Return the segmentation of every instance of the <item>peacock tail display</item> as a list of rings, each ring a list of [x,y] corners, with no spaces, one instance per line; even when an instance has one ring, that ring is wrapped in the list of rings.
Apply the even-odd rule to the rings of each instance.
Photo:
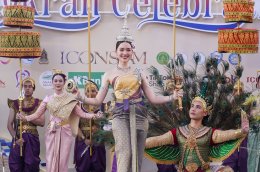
[[[172,94],[176,81],[180,76],[182,79],[182,88],[184,93],[182,101],[183,107],[182,112],[178,108],[178,103],[169,103],[161,105],[154,105],[147,103],[147,107],[149,114],[149,137],[160,135],[175,127],[186,125],[189,123],[189,110],[192,101],[195,96],[200,96],[205,99],[208,107],[209,115],[203,119],[203,124],[210,127],[224,129],[235,129],[240,127],[240,118],[241,108],[243,103],[250,93],[243,90],[243,86],[240,81],[243,71],[243,67],[236,67],[230,70],[229,63],[223,60],[219,62],[217,58],[211,57],[206,58],[204,65],[199,65],[200,57],[199,53],[194,53],[193,58],[193,66],[186,65],[182,54],[177,54],[177,57],[175,61],[170,61],[164,68],[166,72],[166,82],[164,83],[162,78],[163,78],[158,69],[153,66],[148,69],[148,71],[156,80],[157,85],[155,88],[158,94],[163,95],[168,95]],[[235,81],[229,79],[228,75],[233,75],[233,78],[236,78]],[[238,81],[240,85],[238,93],[237,87]]]

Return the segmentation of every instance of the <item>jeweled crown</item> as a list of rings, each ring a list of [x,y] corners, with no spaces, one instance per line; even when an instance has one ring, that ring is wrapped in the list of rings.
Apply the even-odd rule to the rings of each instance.
[[[117,42],[121,41],[125,41],[130,42],[132,43],[134,40],[130,33],[129,34],[129,29],[127,23],[127,18],[125,15],[124,19],[124,23],[123,26],[121,30],[121,33],[117,36],[116,40]]]

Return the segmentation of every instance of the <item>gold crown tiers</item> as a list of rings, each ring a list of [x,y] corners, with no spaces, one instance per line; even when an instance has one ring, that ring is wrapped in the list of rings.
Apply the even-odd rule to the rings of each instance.
[[[218,52],[225,53],[239,53],[237,54],[246,53],[257,53],[258,51],[259,37],[258,30],[252,29],[224,29],[218,31]]]
[[[253,0],[223,0],[224,6],[225,23],[226,22],[243,22],[252,23],[253,21],[254,8],[254,4]]]
[[[14,5],[16,6],[5,6],[3,11],[4,11],[3,23],[5,26],[14,27],[31,28],[33,27],[34,23],[34,19],[35,9],[31,7],[24,6],[18,5]]]
[[[40,33],[36,32],[0,32],[0,56],[4,57],[17,58],[36,58],[41,56],[40,39]]]
[[[61,69],[53,69],[52,72],[53,70],[53,75],[56,74],[64,74],[65,75]]]

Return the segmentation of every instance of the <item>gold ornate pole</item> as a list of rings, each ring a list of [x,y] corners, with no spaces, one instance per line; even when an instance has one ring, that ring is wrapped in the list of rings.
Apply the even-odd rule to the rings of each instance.
[[[237,94],[240,95],[240,89],[241,85],[240,82],[240,78],[238,78],[238,90]],[[242,55],[238,54],[238,67],[240,67],[241,63],[241,56]],[[239,22],[237,22],[237,27],[239,30],[240,27]]]
[[[20,95],[18,101],[19,99],[19,113],[23,112],[22,111],[23,96],[22,93],[22,63],[21,58],[19,58],[20,72]],[[19,137],[20,141],[22,138],[22,131],[23,127],[22,124],[22,120],[20,118],[19,122],[20,126],[19,127],[19,136],[20,138]],[[23,145],[21,141],[20,145],[20,154],[21,158],[23,155],[23,150],[22,152]]]
[[[176,59],[175,60],[176,52],[176,0],[174,0],[173,18],[173,58],[174,60],[173,59],[174,63]],[[176,90],[180,90],[182,87],[182,77],[178,75],[177,77],[177,75],[175,69],[176,71],[175,67],[174,70],[170,69],[172,70],[171,73],[173,73],[172,76],[173,80],[174,78],[175,85],[174,83],[175,87]],[[182,106],[182,98],[180,97],[178,97],[178,109],[182,111],[183,107]],[[171,65],[172,67],[172,64]]]
[[[238,78],[238,90],[237,94],[240,95],[240,86],[241,88],[240,78]],[[242,55],[238,54],[238,67],[242,66],[241,65],[241,56]],[[242,89],[242,91],[243,91],[243,90]]]
[[[91,0],[88,0],[87,6],[88,12],[88,79],[91,80],[91,42],[90,37],[91,39],[90,35],[91,37],[90,30],[90,19],[91,15],[90,17],[91,13]],[[89,121],[90,127],[90,142],[92,142],[92,120]],[[90,145],[90,156],[92,156],[92,145]]]

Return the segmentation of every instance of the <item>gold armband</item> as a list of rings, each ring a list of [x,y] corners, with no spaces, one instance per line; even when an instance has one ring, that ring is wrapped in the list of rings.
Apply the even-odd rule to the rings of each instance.
[[[163,145],[174,144],[174,141],[171,131],[168,131],[168,132],[162,135],[148,138],[147,137],[145,147],[147,148],[151,148],[161,146]]]
[[[212,136],[212,139],[214,143],[220,143],[231,140],[237,139],[243,137],[244,135],[241,129],[236,129],[238,130],[228,130],[224,131],[220,130],[215,130]]]

